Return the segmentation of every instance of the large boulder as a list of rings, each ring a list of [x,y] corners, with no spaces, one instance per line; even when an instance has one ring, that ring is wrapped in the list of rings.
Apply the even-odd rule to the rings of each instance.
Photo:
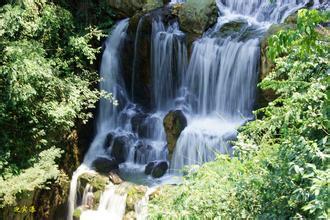
[[[148,116],[147,114],[142,113],[138,113],[131,118],[131,123],[132,131],[138,134],[140,138],[141,137],[145,137],[146,135],[146,130],[144,124],[145,121]]]
[[[118,17],[130,17],[140,11],[147,11],[163,6],[163,0],[108,0],[108,3]]]
[[[165,117],[163,123],[166,134],[167,144],[168,149],[170,157],[173,153],[176,145],[176,143],[181,133],[187,125],[187,120],[185,116],[181,110],[177,110],[173,111],[170,111]]]
[[[158,178],[162,177],[165,174],[169,167],[167,161],[155,161],[148,163],[145,168],[145,173],[146,175],[150,175],[154,178]]]
[[[180,22],[181,29],[189,33],[200,35],[202,35],[204,31],[214,24],[217,20],[218,9],[215,0],[187,0],[187,2],[181,5],[180,8],[176,8]]]
[[[129,144],[129,138],[126,136],[118,136],[114,138],[113,143],[111,150],[111,156],[115,159],[118,164],[125,162],[127,158],[128,153],[128,149],[127,145]]]
[[[109,183],[109,177],[96,173],[85,173],[81,175],[80,175],[78,179],[79,184],[78,191],[78,197],[77,199],[81,201],[84,194],[85,188],[86,190],[87,185],[89,185],[91,190],[92,196],[92,200],[90,203],[88,208],[92,209],[96,209],[97,208],[99,204],[100,198],[106,187]],[[75,210],[76,214],[76,218],[79,213],[80,215],[79,210]],[[84,209],[88,207],[82,207]]]
[[[135,204],[139,201],[144,197],[146,193],[148,188],[146,186],[131,184],[130,183],[127,187],[126,191],[127,193],[126,206],[126,213],[133,212],[135,211]]]
[[[106,174],[113,170],[118,169],[118,162],[114,159],[109,159],[104,157],[100,157],[93,161],[92,165],[95,170],[100,173]]]

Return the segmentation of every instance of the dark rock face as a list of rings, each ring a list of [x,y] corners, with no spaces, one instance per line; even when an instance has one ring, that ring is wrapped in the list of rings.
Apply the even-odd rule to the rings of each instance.
[[[147,164],[145,168],[145,173],[146,175],[150,175],[156,163],[157,162],[151,162]]]
[[[131,118],[131,124],[133,132],[137,133],[139,136],[140,137],[145,137],[146,135],[146,131],[144,127],[144,122],[148,116],[148,115],[143,113],[139,113],[137,114]]]
[[[176,110],[174,111],[170,111],[165,117],[163,123],[166,134],[167,141],[168,145],[167,144],[170,156],[173,154],[177,140],[179,137],[181,133],[187,125],[187,120],[185,116],[181,110]]]
[[[100,157],[93,161],[92,167],[93,166],[97,172],[105,174],[109,173],[111,171],[119,168],[118,165],[117,161],[114,159],[109,159],[104,157]]]
[[[145,163],[145,162],[149,156],[153,148],[152,147],[152,146],[144,144],[145,143],[137,143],[139,144],[135,146],[134,161],[134,162],[139,163]]]
[[[145,168],[145,173],[146,175],[150,175],[150,173],[153,178],[159,178],[163,176],[165,174],[169,167],[167,162],[165,161],[154,161],[149,163],[148,163]]]
[[[151,173],[151,176],[155,178],[159,178],[163,176],[166,172],[168,168],[168,163],[166,161],[162,161],[158,163],[154,166],[154,167]]]
[[[148,110],[152,108],[151,99],[152,80],[150,63],[151,57],[151,46],[152,24],[153,19],[162,19],[166,23],[173,22],[176,18],[171,12],[169,8],[166,7],[154,10],[146,14],[139,12],[130,18],[126,39],[123,45],[122,52],[124,54],[122,62],[123,72],[123,76],[127,90],[130,95],[131,100]]]
[[[112,144],[114,139],[114,133],[110,132],[106,137],[105,141],[103,147],[104,145],[104,149],[109,149],[107,148],[111,147]]]
[[[119,137],[115,137],[113,143],[111,150],[111,156],[116,160],[118,164],[126,161],[128,152],[127,151],[127,145],[129,141],[129,138],[125,136],[117,136]]]

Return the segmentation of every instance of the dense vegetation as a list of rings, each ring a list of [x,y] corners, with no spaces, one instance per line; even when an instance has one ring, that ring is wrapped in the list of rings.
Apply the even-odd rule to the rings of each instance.
[[[84,122],[92,116],[89,111],[101,95],[95,86],[98,80],[93,63],[100,48],[92,46],[92,42],[99,42],[102,32],[94,28],[77,27],[75,19],[69,11],[52,2],[44,0],[21,0],[1,7],[0,12],[0,145],[0,208],[6,205],[14,205],[16,196],[25,191],[31,191],[36,187],[42,187],[48,180],[53,179],[59,174],[58,161],[64,148],[63,143],[64,138],[70,133],[77,120]]]
[[[301,10],[298,14],[297,28],[291,30],[281,31],[270,39],[269,56],[275,63],[275,67],[272,73],[259,84],[262,89],[271,89],[276,92],[277,98],[266,107],[256,111],[256,120],[248,123],[241,129],[238,139],[235,143],[235,156],[231,158],[219,155],[216,161],[204,165],[196,172],[192,172],[187,175],[183,184],[176,187],[167,187],[161,190],[149,204],[151,219],[224,219],[237,218],[286,219],[291,217],[312,219],[321,218],[328,219],[330,203],[329,198],[329,182],[330,178],[329,161],[329,84],[330,80],[329,71],[329,31],[318,24],[329,19],[329,14],[325,15],[315,11]]]

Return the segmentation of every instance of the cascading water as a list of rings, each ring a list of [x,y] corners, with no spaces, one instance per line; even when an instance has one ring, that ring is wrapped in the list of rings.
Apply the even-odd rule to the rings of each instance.
[[[179,30],[178,23],[176,22],[166,28],[163,22],[158,18],[153,21],[152,26],[152,53],[151,59],[153,82],[153,91],[154,97],[153,101],[155,106],[158,111],[162,110],[167,111],[172,108],[175,107],[173,101],[177,94],[177,90],[181,82],[181,77],[185,74],[187,63],[187,51],[185,45],[182,43],[184,39],[184,34]]]
[[[118,105],[114,106],[108,99],[101,99],[100,104],[100,110],[97,122],[97,133],[84,160],[84,162],[73,175],[70,188],[68,220],[72,220],[73,210],[80,204],[77,204],[77,188],[79,176],[87,172],[92,173],[93,163],[97,158],[105,158],[112,159],[116,142],[122,143],[122,147],[125,151],[123,160],[119,166],[120,173],[123,178],[129,181],[151,185],[159,184],[161,180],[157,181],[150,177],[144,174],[145,165],[149,162],[157,160],[167,161],[166,140],[163,124],[163,119],[166,113],[172,106],[169,100],[173,100],[176,95],[176,91],[179,87],[180,76],[184,74],[187,61],[187,51],[184,41],[184,35],[178,28],[178,24],[175,22],[166,26],[161,19],[157,17],[152,21],[152,47],[151,52],[152,58],[151,67],[154,77],[153,79],[154,85],[165,80],[168,81],[168,85],[153,87],[155,112],[151,113],[145,113],[135,104],[129,100],[123,78],[120,58],[122,45],[125,41],[125,37],[129,22],[127,19],[119,22],[105,43],[105,48],[102,59],[101,70],[101,80],[100,89],[113,94],[118,100]],[[121,195],[117,193],[119,186],[111,186],[103,193],[98,210],[87,210],[82,213],[81,218],[85,220],[90,219],[122,219],[125,209],[126,195]],[[138,25],[134,49],[137,50],[139,37],[144,18],[142,17]],[[138,66],[137,52],[135,50],[134,55],[133,69]],[[135,70],[132,74],[133,87],[134,89],[134,80]],[[139,214],[141,220],[144,215],[144,212]],[[90,196],[90,188],[86,189]],[[87,199],[84,196],[83,201]],[[156,100],[161,99],[161,102]]]
[[[138,79],[138,70],[141,66],[138,51],[144,23],[146,18],[142,17],[139,21],[133,45],[134,53],[130,83],[131,95],[123,78],[121,57],[129,25],[128,18],[119,22],[105,43],[105,48],[102,59],[100,89],[113,94],[118,101],[117,107],[107,99],[101,99],[97,123],[97,133],[82,164],[73,175],[70,188],[68,220],[72,220],[73,211],[79,204],[89,208],[94,198],[92,186],[87,185],[81,199],[77,198],[78,179],[80,175],[87,172],[93,174],[94,161],[99,158],[111,160],[115,158],[118,162],[120,175],[127,181],[154,186],[158,184],[170,181],[173,174],[180,174],[180,170],[186,165],[201,164],[214,159],[216,153],[231,154],[232,150],[228,141],[236,138],[237,128],[247,121],[253,118],[252,113],[256,92],[260,54],[259,41],[271,24],[281,22],[291,13],[304,6],[306,2],[302,0],[293,1],[281,0],[271,3],[267,0],[218,0],[219,16],[217,24],[200,38],[194,42],[189,64],[184,32],[180,31],[177,21],[165,21],[158,15],[151,20],[150,62],[151,82],[150,89],[152,110],[146,112],[145,108],[135,102],[135,94],[139,88],[135,86]],[[179,108],[186,116],[188,125],[182,132],[176,144],[170,164],[170,172],[160,179],[155,179],[144,174],[146,164],[153,161],[167,161],[168,157],[166,137],[162,121],[168,112]],[[81,219],[122,219],[125,213],[125,209],[127,193],[123,191],[125,186],[109,184],[102,196],[97,210],[87,210],[82,213]],[[135,205],[137,219],[146,219],[148,197],[153,189],[149,189],[144,198]],[[172,4],[186,2],[183,0],[171,0]]]
[[[180,170],[186,165],[196,164],[200,165],[215,158],[216,153],[231,153],[231,148],[228,141],[235,139],[238,127],[252,118],[258,74],[260,55],[259,41],[272,23],[278,23],[282,21],[293,12],[305,5],[306,1],[298,1],[283,0],[271,2],[259,0],[218,0],[217,4],[220,11],[220,16],[216,25],[204,34],[202,38],[194,42],[193,49],[185,80],[182,86],[186,92],[186,104],[190,110],[185,112],[188,116],[188,126],[181,134],[177,142],[171,163],[172,173]]]

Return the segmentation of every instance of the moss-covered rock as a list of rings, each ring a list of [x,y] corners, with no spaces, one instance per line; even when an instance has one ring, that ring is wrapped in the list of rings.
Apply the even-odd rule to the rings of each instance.
[[[187,0],[186,3],[179,7],[173,7],[178,15],[180,22],[180,27],[185,31],[189,33],[200,35],[207,29],[217,21],[217,15],[218,11],[217,6],[215,0]]]
[[[131,212],[135,210],[135,204],[142,199],[145,195],[147,191],[147,187],[146,186],[138,185],[129,185],[127,188],[127,192],[126,209],[126,213],[127,213]]]
[[[129,211],[131,212],[126,213],[123,219],[124,220],[135,220],[136,219],[136,215],[134,211]]]
[[[96,173],[83,173],[78,179],[79,183],[78,194],[78,196],[81,200],[85,189],[88,183],[92,188],[93,196],[94,196],[93,201],[92,209],[96,209],[98,207],[100,199],[101,196],[106,187],[109,183],[110,182],[109,177]]]
[[[130,17],[137,13],[138,11],[142,11],[146,12],[154,9],[160,7],[162,7],[164,3],[163,0],[108,0],[108,2],[110,6],[114,11],[117,16],[122,17]]]
[[[83,211],[84,210],[80,207],[79,207],[75,209],[73,213],[73,218],[75,219],[79,219]]]
[[[165,117],[163,123],[166,134],[167,141],[167,145],[169,152],[170,158],[172,154],[173,154],[177,140],[179,137],[181,133],[187,125],[187,120],[185,116],[181,110],[176,110],[174,111],[170,111]]]
[[[100,191],[98,190],[104,191],[104,190],[106,186],[109,182],[109,178],[106,176],[101,175],[96,173],[85,173],[81,175],[78,180],[80,183],[80,188],[82,188],[82,192],[84,188],[85,190],[86,185],[89,184],[93,187],[93,191]]]

